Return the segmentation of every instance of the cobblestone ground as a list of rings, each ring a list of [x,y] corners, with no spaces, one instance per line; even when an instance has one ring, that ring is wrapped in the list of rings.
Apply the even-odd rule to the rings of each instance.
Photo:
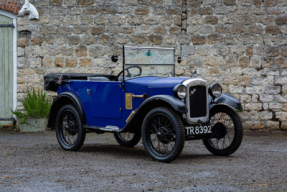
[[[243,142],[238,151],[229,157],[219,157],[211,155],[205,148],[201,141],[187,141],[181,156],[173,162],[168,164],[153,161],[146,153],[141,142],[135,147],[131,149],[122,147],[117,144],[112,134],[97,135],[92,133],[87,134],[85,145],[77,152],[68,152],[61,149],[57,142],[54,131],[47,131],[43,133],[29,134],[6,132],[0,132],[0,191],[100,191],[223,191],[287,191],[287,165],[286,161],[287,155],[287,133],[265,134],[245,134]]]

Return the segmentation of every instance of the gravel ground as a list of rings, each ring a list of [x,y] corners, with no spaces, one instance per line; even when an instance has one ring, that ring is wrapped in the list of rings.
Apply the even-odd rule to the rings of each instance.
[[[84,146],[78,152],[70,152],[62,150],[58,144],[54,131],[47,131],[43,133],[28,134],[8,132],[0,132],[0,191],[108,191],[287,191],[287,133],[265,134],[245,134],[241,147],[232,156],[226,157],[213,156],[207,151],[201,141],[187,141],[180,157],[171,163],[162,163],[154,161],[147,155],[141,142],[133,148],[125,148],[118,145],[112,134],[100,134],[88,133]]]

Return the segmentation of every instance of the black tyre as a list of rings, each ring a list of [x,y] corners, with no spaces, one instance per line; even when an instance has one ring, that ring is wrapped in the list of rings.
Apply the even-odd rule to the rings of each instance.
[[[114,133],[114,136],[117,141],[121,146],[128,147],[133,147],[140,141],[141,137],[140,131],[139,133],[135,133],[125,132],[123,133]]]
[[[86,133],[85,130],[82,125],[81,119],[77,110],[74,106],[70,105],[64,105],[59,111],[56,118],[56,134],[58,142],[63,149],[66,150],[71,151],[75,151],[79,149],[83,145],[85,138]]]
[[[150,111],[146,116],[143,122],[142,129],[142,138],[145,149],[150,156],[155,160],[162,162],[170,162],[177,158],[181,153],[184,146],[185,138],[185,134],[183,125],[181,120],[177,114],[172,109],[159,107]]]
[[[224,105],[218,105],[214,107],[213,107],[210,113],[210,117],[213,117],[214,123],[215,138],[207,139],[203,140],[203,142],[206,147],[209,151],[215,155],[222,156],[227,156],[233,153],[238,149],[241,144],[243,137],[243,131],[241,119],[237,112],[232,108],[228,106]]]

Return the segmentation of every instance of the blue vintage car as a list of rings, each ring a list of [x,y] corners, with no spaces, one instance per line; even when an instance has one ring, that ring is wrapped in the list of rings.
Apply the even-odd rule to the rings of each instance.
[[[171,162],[181,154],[185,141],[201,139],[208,150],[213,154],[226,156],[235,152],[240,146],[243,136],[243,131],[240,117],[236,111],[242,109],[241,103],[233,96],[223,93],[220,85],[216,83],[209,86],[205,80],[196,77],[196,72],[193,72],[193,77],[175,77],[175,48],[137,47],[123,46],[123,53],[120,57],[123,63],[122,68],[118,75],[100,74],[88,74],[66,73],[49,74],[45,76],[45,90],[57,91],[58,95],[53,102],[49,116],[48,127],[55,128],[58,142],[64,150],[74,151],[79,149],[84,143],[86,132],[92,132],[101,133],[110,132],[114,133],[115,138],[120,145],[127,147],[133,147],[142,139],[146,151],[153,159],[163,162]],[[111,59],[116,63],[119,58],[114,54]],[[178,63],[182,60],[177,57]]]

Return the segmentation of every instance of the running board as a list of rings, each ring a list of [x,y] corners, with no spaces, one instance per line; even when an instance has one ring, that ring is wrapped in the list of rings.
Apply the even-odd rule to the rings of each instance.
[[[100,127],[92,126],[84,125],[82,126],[86,129],[91,129],[103,131],[108,132],[120,132],[120,131],[119,127],[115,126],[109,125],[105,127]]]

